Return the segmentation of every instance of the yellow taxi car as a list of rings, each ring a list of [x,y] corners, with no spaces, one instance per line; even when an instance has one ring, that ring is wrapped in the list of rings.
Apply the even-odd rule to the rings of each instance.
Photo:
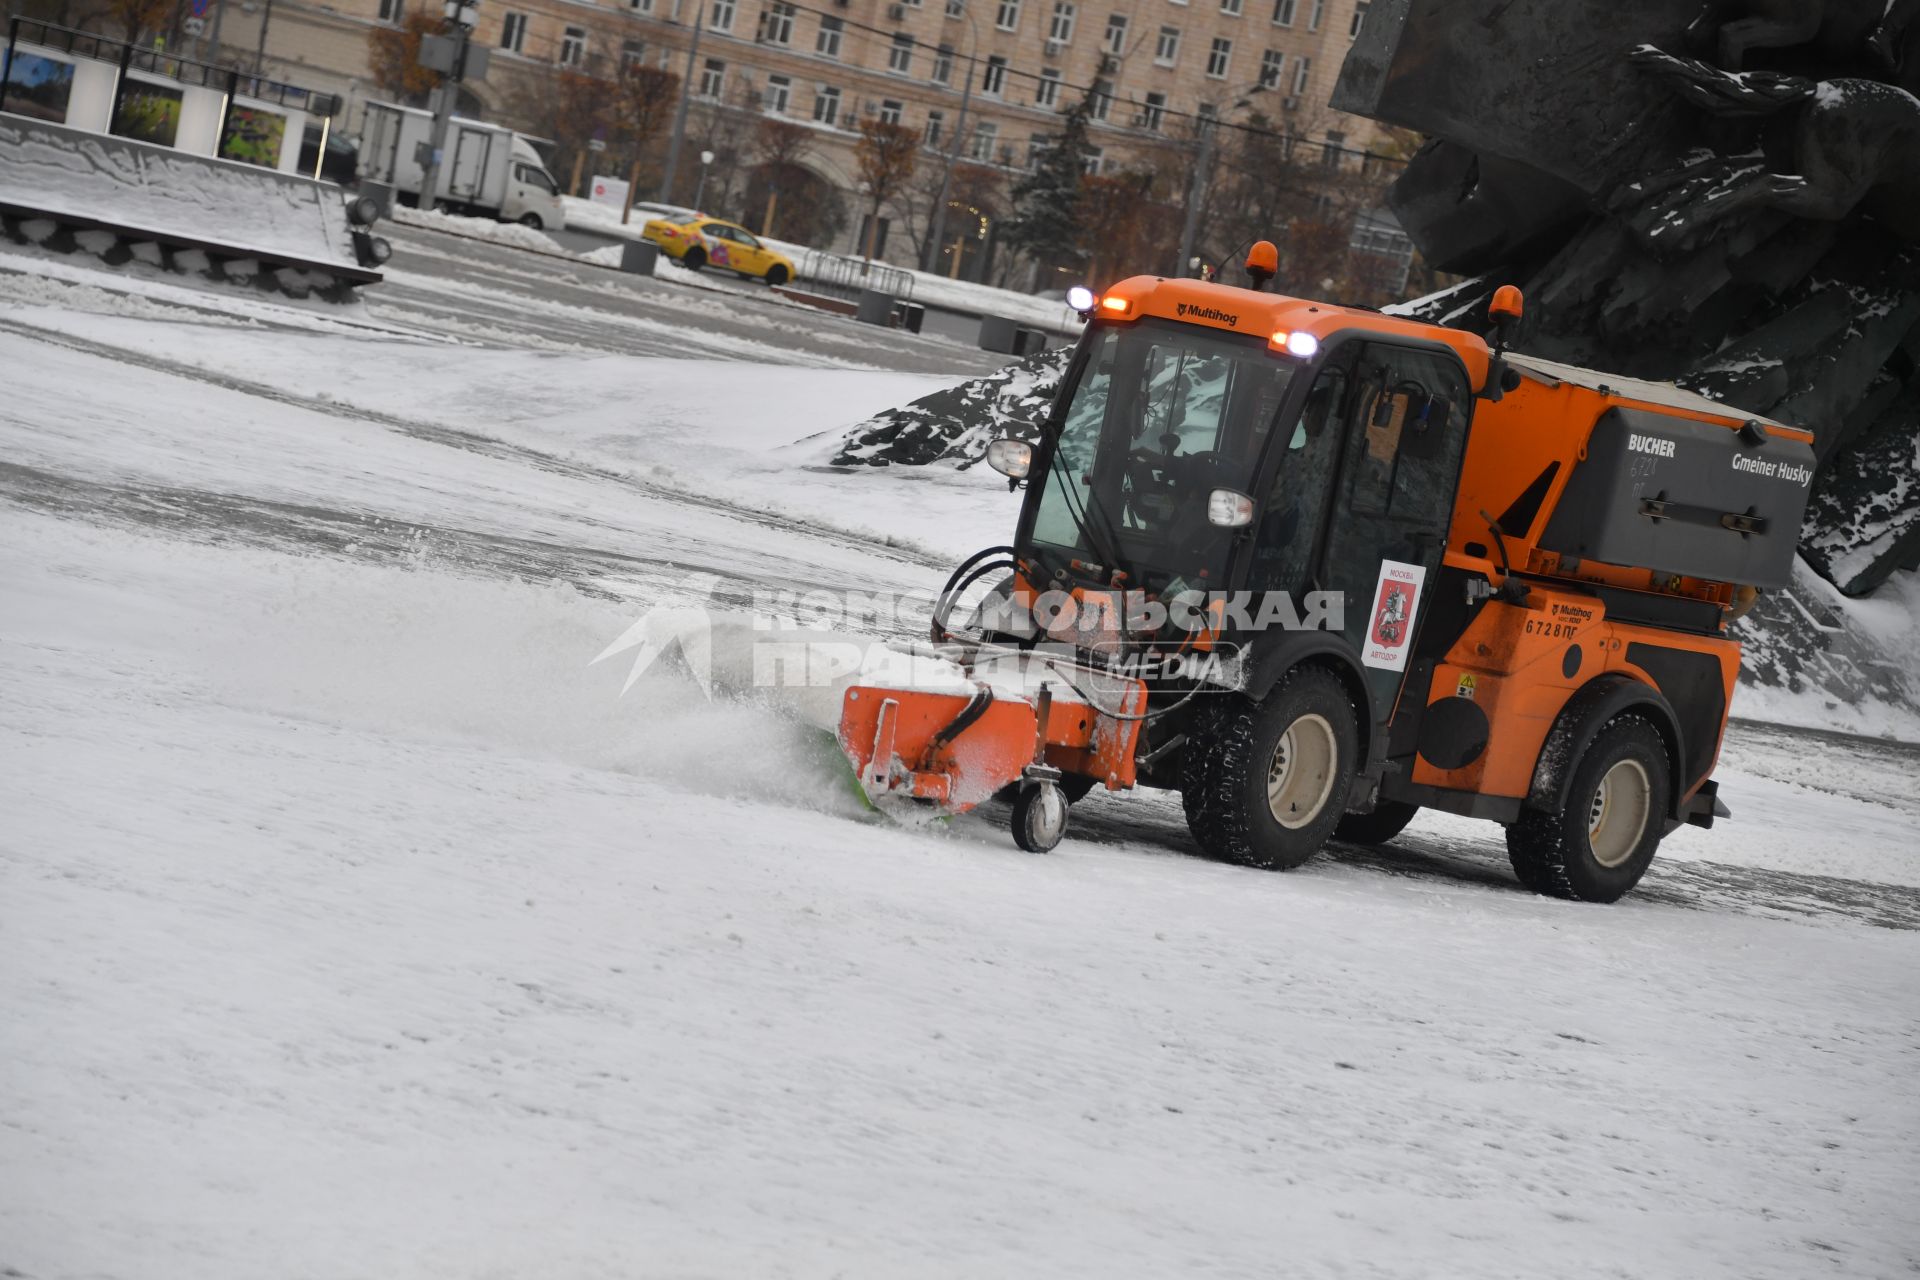
[[[675,214],[649,220],[642,228],[642,237],[658,246],[662,252],[689,269],[697,271],[710,266],[731,271],[744,277],[763,279],[770,285],[784,284],[796,276],[793,261],[769,247],[740,225],[697,214]]]

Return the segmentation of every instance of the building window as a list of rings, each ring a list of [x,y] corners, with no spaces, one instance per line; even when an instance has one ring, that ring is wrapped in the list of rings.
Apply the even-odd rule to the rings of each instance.
[[[1205,73],[1209,78],[1222,79],[1227,77],[1230,66],[1232,47],[1232,40],[1222,37],[1217,37],[1212,40]]]
[[[1049,145],[1053,139],[1051,134],[1034,134],[1029,140],[1024,167],[1030,171],[1037,166],[1040,155]]]
[[[630,8],[636,12],[644,14],[651,14],[653,10],[653,0],[628,0]]]
[[[1277,89],[1281,82],[1285,54],[1277,50],[1269,49],[1264,52],[1259,75],[1259,87],[1263,89]]]
[[[1369,9],[1369,5],[1365,0],[1361,0],[1355,7],[1350,23],[1350,39],[1357,37],[1361,30]]]
[[[838,119],[841,97],[841,92],[838,87],[822,85],[817,87],[813,113],[815,121],[830,126],[836,125]]]
[[[1111,14],[1108,20],[1105,36],[1105,47],[1107,52],[1116,56],[1124,54],[1128,28],[1128,18],[1121,14]]]
[[[1298,0],[1275,0],[1272,22],[1281,26],[1290,27],[1294,24]]]
[[[939,110],[933,110],[928,113],[924,134],[924,144],[930,148],[938,147],[941,139],[944,123],[944,112]]]
[[[710,29],[723,33],[731,33],[736,12],[736,0],[711,0],[708,10],[708,25]]]
[[[1097,146],[1088,146],[1081,156],[1081,165],[1083,173],[1090,175],[1097,175],[1104,169],[1104,156],[1103,149]]]
[[[1059,44],[1066,44],[1071,40],[1076,16],[1076,5],[1068,0],[1055,0],[1049,27],[1049,39]]]
[[[836,59],[840,56],[844,24],[843,20],[836,17],[821,17],[816,42],[816,52],[824,56]]]
[[[949,19],[959,19],[964,16],[965,8],[965,0],[946,0],[944,9],[945,17]]]
[[[1326,5],[1326,0],[1312,0],[1312,6],[1308,26],[1309,31],[1319,31],[1324,16]]]
[[[984,94],[998,96],[1003,93],[1007,69],[1007,59],[998,55],[990,55],[984,70],[981,89]]]
[[[882,100],[877,113],[878,118],[881,123],[893,126],[902,124],[903,106],[901,102],[894,100]]]
[[[1036,88],[1036,105],[1044,107],[1053,107],[1057,105],[1059,92],[1062,81],[1062,73],[1056,69],[1046,69],[1041,72]]]
[[[1308,90],[1311,65],[1311,58],[1303,56],[1296,59],[1294,66],[1294,73],[1292,91],[1293,96],[1304,96]]]
[[[558,60],[561,64],[572,67],[579,67],[584,59],[586,48],[587,34],[584,28],[569,26],[564,29],[563,37],[559,49]]]
[[[954,53],[952,46],[947,44],[941,44],[933,56],[932,79],[938,84],[949,85],[952,77]]]
[[[969,150],[970,158],[976,161],[992,162],[997,141],[997,125],[990,121],[983,120],[976,123],[975,130]]]
[[[709,58],[705,60],[701,73],[697,96],[705,100],[718,101],[723,97],[725,74],[725,64],[723,60]]]
[[[888,53],[888,65],[890,71],[903,74],[910,73],[914,39],[909,33],[895,33],[892,38],[892,42]]]
[[[1338,169],[1344,153],[1345,134],[1338,131],[1329,131],[1326,135],[1326,143],[1322,150],[1323,165],[1330,169]]]
[[[1220,9],[1223,14],[1236,17],[1241,16],[1243,9],[1243,0],[1220,0]]]
[[[1113,84],[1110,80],[1096,79],[1089,97],[1089,111],[1093,119],[1104,121],[1109,118],[1113,102]]]
[[[783,47],[792,45],[796,11],[792,4],[776,3],[771,6],[765,17],[764,38],[767,43]]]
[[[380,0],[378,12],[378,17],[381,22],[398,24],[403,16],[403,0]]]
[[[766,107],[770,114],[785,115],[791,107],[791,77],[779,75],[769,75],[767,82]]]
[[[515,53],[523,53],[529,18],[525,13],[507,12],[504,17],[500,41],[500,48]]]
[[[635,39],[628,39],[623,42],[621,58],[622,70],[629,73],[644,67],[645,57],[645,47],[642,41]]]
[[[1015,31],[1018,26],[1021,5],[1020,0],[998,0],[995,23],[997,29],[1009,32]]]
[[[1159,30],[1156,46],[1155,61],[1157,65],[1172,67],[1177,61],[1181,36],[1181,31],[1177,27],[1163,26]]]
[[[1166,103],[1166,94],[1158,92],[1150,92],[1145,95],[1145,105],[1138,122],[1143,127],[1152,131],[1158,132],[1163,128]]]

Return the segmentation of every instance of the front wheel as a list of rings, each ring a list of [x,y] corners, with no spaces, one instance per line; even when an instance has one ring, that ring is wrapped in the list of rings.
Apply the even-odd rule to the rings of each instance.
[[[1182,789],[1183,803],[1190,830],[1204,853],[1219,860],[1268,869],[1289,869],[1302,864],[1321,848],[1342,816],[1356,768],[1358,733],[1353,703],[1338,678],[1321,667],[1296,668],[1259,704],[1229,695],[1202,717],[1188,740]]]
[[[789,277],[786,267],[780,264],[774,264],[767,271],[764,277],[766,283],[771,287],[777,287],[786,283]]]
[[[1622,714],[1605,725],[1588,746],[1572,776],[1563,807],[1557,811],[1528,810],[1506,830],[1510,861],[1521,883],[1543,895],[1597,903],[1615,902],[1638,883],[1651,861],[1664,834],[1664,818],[1670,808],[1669,760],[1663,740],[1647,719]]]

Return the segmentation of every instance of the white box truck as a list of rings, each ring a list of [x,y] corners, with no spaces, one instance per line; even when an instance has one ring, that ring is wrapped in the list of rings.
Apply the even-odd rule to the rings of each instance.
[[[451,212],[490,217],[538,228],[563,229],[564,209],[559,188],[528,139],[498,125],[455,117],[450,121],[437,190],[430,200],[421,194],[433,131],[433,117],[428,111],[382,102],[366,103],[359,158],[361,180],[387,184],[422,207],[443,206]]]

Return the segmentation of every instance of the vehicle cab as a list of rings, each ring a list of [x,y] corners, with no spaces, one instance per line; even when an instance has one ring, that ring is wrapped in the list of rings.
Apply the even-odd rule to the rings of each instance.
[[[539,154],[525,138],[515,135],[512,139],[508,180],[501,212],[502,219],[554,231],[565,227],[565,209],[558,184],[547,170]]]

